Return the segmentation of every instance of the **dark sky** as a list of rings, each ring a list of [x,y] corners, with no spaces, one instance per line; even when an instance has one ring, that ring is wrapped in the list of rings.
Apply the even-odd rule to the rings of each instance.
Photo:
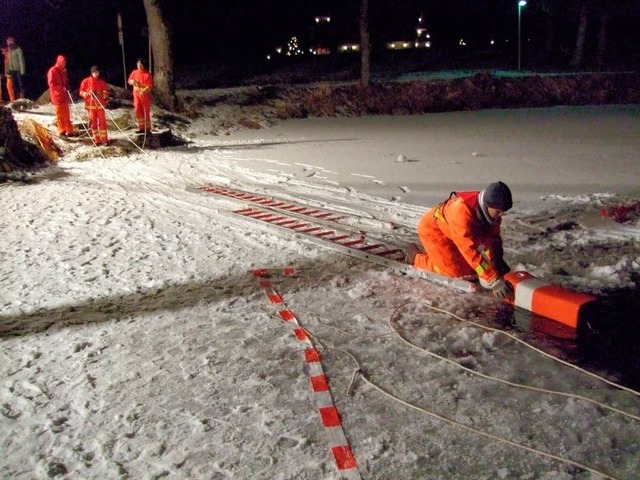
[[[100,65],[103,70],[113,70],[112,76],[122,77],[122,50],[118,42],[117,13],[121,11],[123,22],[125,55],[127,70],[135,68],[135,58],[148,56],[148,43],[143,31],[146,26],[146,18],[142,0],[0,0],[0,41],[4,42],[7,36],[14,35],[25,53],[28,79],[32,90],[45,88],[44,75],[59,53],[67,56],[70,75],[81,76],[94,64]],[[174,30],[174,50],[176,64],[201,63],[220,60],[225,61],[253,56],[263,58],[271,45],[275,45],[281,38],[290,38],[302,21],[310,24],[316,9],[309,6],[316,3],[305,0],[291,1],[263,0],[172,0],[166,2],[165,12]],[[337,0],[323,3],[341,5]]]
[[[142,0],[0,0],[0,40],[13,34],[25,52],[31,96],[46,88],[44,75],[59,53],[68,56],[70,75],[77,77],[85,76],[92,64],[100,65],[113,84],[123,77],[121,48],[118,42],[116,16],[119,11],[123,15],[125,55],[127,72],[134,67],[136,58],[148,56],[147,38],[143,35],[146,19]],[[166,0],[165,11],[174,31],[174,54],[177,68],[185,64],[261,59],[276,45],[285,43],[293,35],[304,35],[313,24],[313,16],[320,14],[331,15],[334,35],[341,40],[358,40],[358,0]],[[419,14],[425,13],[427,25],[440,45],[452,45],[462,36],[484,43],[491,36],[516,38],[517,0],[371,0],[371,40],[403,36],[403,32],[412,32]],[[528,34],[542,38],[545,27],[541,0],[530,0],[523,15],[523,30]],[[575,14],[567,10],[560,17],[564,23],[559,32],[569,33],[576,30]],[[624,31],[614,22],[611,27],[613,32]],[[638,18],[636,7],[633,28]],[[556,0],[561,4],[569,4],[564,0]],[[566,35],[568,41],[573,37]]]

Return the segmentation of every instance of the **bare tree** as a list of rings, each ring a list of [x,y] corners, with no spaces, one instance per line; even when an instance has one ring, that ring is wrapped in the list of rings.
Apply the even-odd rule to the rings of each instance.
[[[598,34],[598,39],[596,55],[596,65],[601,68],[604,65],[605,61],[607,38],[609,19],[609,13],[605,8],[600,11],[600,18]]]
[[[367,88],[370,84],[371,73],[370,68],[370,46],[369,23],[369,0],[361,0],[359,21],[361,52],[361,85]]]
[[[169,28],[163,16],[160,0],[143,0],[145,10],[149,29],[149,36],[154,63],[153,67],[155,99],[158,104],[164,108],[169,110],[174,111],[178,108],[178,101],[175,90],[175,86],[173,66],[173,58],[171,36]]]
[[[583,2],[579,7],[579,17],[578,30],[576,36],[576,40],[573,58],[569,64],[573,67],[578,67],[582,65],[584,55],[588,22],[589,14],[589,9],[587,4]]]
[[[546,13],[546,28],[545,49],[544,53],[546,61],[552,60],[556,46],[556,23],[558,11],[558,2],[555,0],[541,0],[539,4],[541,10]]]

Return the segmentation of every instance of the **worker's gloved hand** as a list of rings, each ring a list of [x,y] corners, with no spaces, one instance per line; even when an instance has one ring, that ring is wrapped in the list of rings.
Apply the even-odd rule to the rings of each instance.
[[[513,293],[513,288],[511,284],[503,279],[501,277],[495,281],[493,286],[491,287],[491,291],[493,295],[497,298],[501,300],[512,297]]]
[[[490,290],[495,297],[501,300],[512,297],[513,295],[513,288],[511,284],[500,277],[497,277],[494,281],[490,282],[481,281],[481,285],[486,288]]]

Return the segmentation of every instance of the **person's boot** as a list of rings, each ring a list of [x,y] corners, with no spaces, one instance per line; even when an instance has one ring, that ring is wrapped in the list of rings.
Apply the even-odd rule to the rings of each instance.
[[[420,251],[419,247],[414,243],[410,243],[407,248],[406,261],[409,265],[414,265],[415,258],[416,256]]]

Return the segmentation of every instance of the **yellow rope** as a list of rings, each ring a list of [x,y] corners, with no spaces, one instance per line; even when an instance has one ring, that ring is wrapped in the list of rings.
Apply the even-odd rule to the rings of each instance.
[[[459,320],[467,322],[480,328],[502,333],[537,352],[542,354],[565,365],[617,387],[637,394],[637,392],[609,381],[569,363],[548,354],[506,332],[489,327],[484,326],[468,320],[463,319],[449,312],[427,304],[423,302],[419,302],[412,301],[399,306],[393,313],[389,321],[391,328],[402,341],[413,348],[415,348],[431,356],[454,365],[461,369],[477,376],[517,388],[583,400],[583,401],[594,404],[600,407],[614,412],[640,422],[640,416],[635,415],[586,397],[576,394],[569,393],[541,388],[513,382],[484,374],[466,367],[456,362],[413,344],[400,334],[394,327],[394,318],[399,311],[406,306],[414,303],[418,304],[425,305],[437,311],[448,314]]]
[[[454,361],[430,351],[422,348],[412,343],[402,336],[400,332],[415,330],[415,328],[407,328],[399,329],[394,327],[393,322],[396,315],[401,309],[411,304],[417,304],[424,305],[432,309],[452,316],[461,321],[467,322],[477,327],[503,334],[513,339],[531,349],[563,364],[604,382],[621,389],[638,395],[638,392],[605,379],[574,365],[564,361],[545,352],[504,331],[484,326],[457,316],[450,312],[432,306],[424,302],[411,301],[403,304],[396,308],[390,318],[390,325],[393,332],[375,335],[361,336],[358,338],[378,338],[394,334],[398,336],[402,341],[410,346],[438,359],[449,363],[474,375],[517,388],[582,400],[602,408],[608,410],[637,421],[640,421],[640,416],[624,411],[581,395],[541,388],[513,382],[481,373],[464,366]],[[324,322],[317,320],[320,324],[349,335],[354,335],[353,332],[349,332]]]
[[[504,335],[542,355],[593,378],[614,387],[640,397],[640,392],[611,381],[607,379],[586,370],[545,352],[533,346],[513,335],[505,331],[498,329],[486,326],[458,316],[446,310],[435,307],[425,302],[409,301],[395,309],[396,311],[411,303],[421,304],[431,309],[448,315],[460,321],[466,322],[479,328],[498,333]],[[394,310],[392,317],[396,314]]]
[[[354,387],[355,379],[357,375],[365,381],[365,383],[372,387],[386,396],[402,404],[420,412],[449,424],[467,431],[535,454],[558,462],[565,463],[595,474],[609,480],[616,480],[616,478],[599,471],[588,466],[561,456],[551,454],[499,436],[469,426],[410,403],[396,396],[377,385],[367,378],[355,356],[345,349],[324,346],[328,350],[336,350],[345,354],[352,358],[357,367],[354,373],[347,391],[347,395],[351,397]],[[480,375],[488,378],[492,378],[484,375]],[[397,335],[397,330],[393,330]]]
[[[355,356],[345,349],[326,346],[316,337],[310,333],[308,329],[304,328],[305,332],[326,350],[336,350],[346,354],[355,362],[357,367],[351,380],[347,393],[350,397],[353,391],[355,379],[358,375],[365,383],[386,396],[408,407],[449,424],[467,431],[558,462],[568,464],[600,476],[608,480],[617,480],[616,478],[588,466],[564,457],[545,452],[508,439],[500,436],[485,432],[412,404],[396,396],[377,385],[367,378]],[[582,399],[636,420],[640,419],[635,416],[581,396],[536,388],[510,382],[481,374],[422,348],[412,344],[402,337],[393,326],[393,320],[399,310],[411,304],[424,304],[433,309],[450,315],[459,320],[464,321],[482,328],[503,333],[528,347],[564,364],[582,371],[583,370],[537,349],[505,332],[478,324],[457,316],[449,312],[422,302],[411,301],[397,307],[390,318],[390,322],[393,332],[404,342],[411,346],[455,365],[473,374],[517,387]],[[351,333],[326,324],[325,325],[351,335]],[[618,385],[603,379],[607,384]],[[585,371],[589,375],[601,379],[597,376]]]
[[[539,450],[502,437],[485,432],[422,408],[405,401],[388,392],[368,379],[363,372],[360,372],[360,376],[367,384],[383,394],[404,405],[432,417],[462,429],[484,437],[539,455],[553,460],[569,464],[581,469],[585,470],[610,480],[616,480],[616,478],[582,464],[563,457],[544,452]]]

